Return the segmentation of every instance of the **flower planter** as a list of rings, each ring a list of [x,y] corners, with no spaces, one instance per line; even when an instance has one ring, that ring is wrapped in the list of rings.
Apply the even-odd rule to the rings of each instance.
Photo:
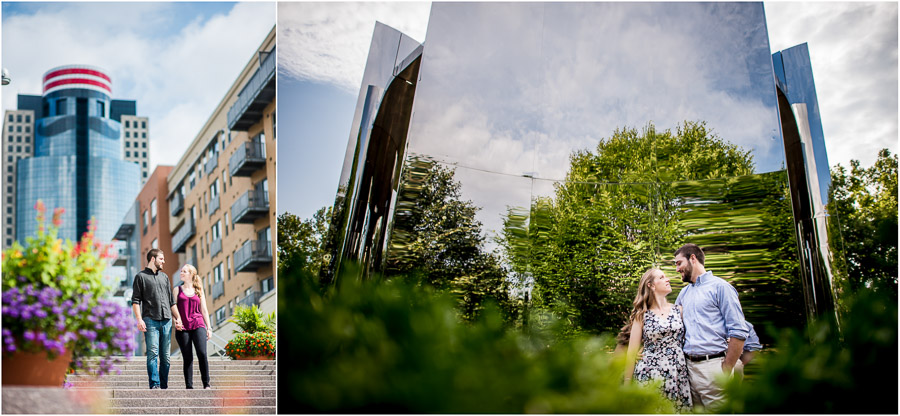
[[[65,380],[66,372],[72,359],[72,350],[66,350],[64,354],[57,356],[54,360],[49,360],[45,351],[38,353],[16,351],[11,356],[2,358],[2,386],[39,386],[62,387]]]
[[[241,356],[234,359],[238,360],[274,360],[274,356],[262,355],[260,356]]]

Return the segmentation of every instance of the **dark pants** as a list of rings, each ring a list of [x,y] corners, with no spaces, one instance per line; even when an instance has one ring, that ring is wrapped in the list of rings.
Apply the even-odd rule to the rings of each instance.
[[[175,337],[180,349],[184,362],[183,366],[186,388],[191,389],[193,377],[193,356],[191,346],[192,343],[196,350],[200,367],[201,379],[204,387],[210,387],[210,381],[207,354],[207,347],[206,328],[202,327],[193,330],[183,331],[176,330]]]

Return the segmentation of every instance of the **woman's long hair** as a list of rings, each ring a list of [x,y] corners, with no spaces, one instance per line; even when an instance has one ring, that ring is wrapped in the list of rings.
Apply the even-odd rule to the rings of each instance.
[[[187,267],[189,272],[191,276],[191,283],[194,288],[195,292],[199,295],[202,300],[204,298],[202,283],[196,268],[190,264],[186,264],[185,267]]]
[[[639,282],[637,293],[633,302],[633,309],[628,319],[626,324],[621,330],[617,337],[617,344],[626,345],[629,343],[633,322],[637,321],[643,323],[643,319],[645,312],[651,308],[655,302],[655,299],[649,285],[656,277],[663,273],[659,268],[649,268],[642,276]]]

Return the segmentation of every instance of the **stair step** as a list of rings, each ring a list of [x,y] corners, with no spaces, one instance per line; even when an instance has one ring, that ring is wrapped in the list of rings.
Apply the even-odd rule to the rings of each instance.
[[[149,389],[149,382],[145,376],[144,380],[138,381],[118,381],[103,379],[99,381],[93,380],[82,380],[68,381],[73,388],[82,389],[88,388],[93,389]],[[276,382],[274,378],[270,380],[248,380],[226,381],[211,379],[212,389],[233,388],[241,387],[252,388],[276,387]],[[170,389],[179,389],[186,390],[183,378],[177,379],[170,379],[168,384]],[[194,379],[194,386],[202,385],[199,379]]]
[[[211,377],[220,376],[235,376],[254,375],[263,376],[276,374],[276,369],[263,370],[259,369],[234,370],[216,369],[210,369],[209,373]],[[148,372],[146,368],[141,369],[120,370],[122,371],[117,373],[115,370],[105,377],[128,376],[138,376],[140,375],[147,376]],[[169,374],[170,379],[175,373],[179,376],[183,376],[184,372],[182,368],[174,368],[170,367]],[[196,376],[200,376],[200,371],[196,365],[192,373]],[[84,372],[72,373],[72,375],[91,376],[91,374]]]
[[[203,398],[183,397],[181,398],[113,398],[108,401],[110,407],[125,407],[140,408],[156,406],[164,404],[168,407],[181,407],[185,408],[196,407],[234,407],[275,406],[275,397],[213,397]]]
[[[209,370],[247,370],[252,369],[269,370],[273,370],[277,367],[271,364],[263,365],[238,365],[231,362],[219,362],[217,363],[209,362]],[[136,363],[120,364],[116,365],[116,369],[127,370],[141,370],[146,371],[146,365],[145,361],[140,363]],[[173,367],[183,368],[183,362],[178,362],[170,361],[170,368]],[[195,369],[199,367],[199,362],[196,359],[192,364]]]
[[[250,397],[257,398],[274,398],[276,394],[275,388],[233,388],[211,389],[207,390],[203,389],[170,389],[164,390],[152,389],[145,389],[115,389],[111,390],[112,398],[120,399],[137,398],[219,398],[227,397],[232,398]]]
[[[235,406],[233,407],[146,407],[140,408],[118,407],[113,407],[109,408],[109,412],[113,414],[276,414],[276,406],[253,406],[245,407]]]
[[[148,375],[146,373],[142,374],[128,375],[109,375],[98,379],[96,376],[85,374],[81,375],[77,374],[71,374],[67,377],[67,381],[71,382],[76,381],[103,381],[107,379],[114,381],[149,381]],[[234,375],[226,375],[213,378],[211,375],[211,380],[230,381],[254,381],[275,380],[276,374],[256,375],[236,374]],[[170,371],[168,379],[170,381],[177,379],[183,380],[183,373],[174,374]]]

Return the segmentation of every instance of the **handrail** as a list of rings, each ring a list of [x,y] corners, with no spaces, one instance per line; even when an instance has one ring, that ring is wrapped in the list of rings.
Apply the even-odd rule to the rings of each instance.
[[[226,358],[227,356],[225,352],[225,345],[227,345],[228,341],[218,335],[214,332],[211,332],[212,337],[207,341],[217,348],[212,353],[208,353],[209,356],[218,354],[222,358]],[[176,358],[181,356],[181,352],[180,348],[170,355],[170,358]],[[220,340],[224,345],[221,344],[215,341],[214,338]]]

